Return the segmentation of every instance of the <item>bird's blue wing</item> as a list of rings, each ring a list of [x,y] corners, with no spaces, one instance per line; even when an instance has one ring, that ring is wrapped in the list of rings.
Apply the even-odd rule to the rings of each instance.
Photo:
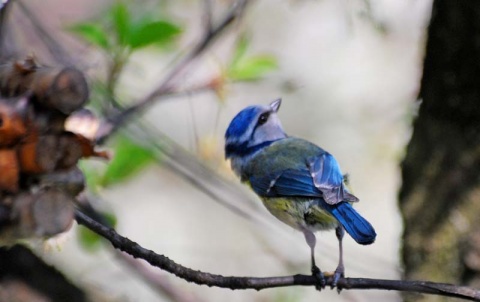
[[[253,176],[248,179],[252,188],[258,195],[265,197],[295,196],[310,197],[322,197],[322,193],[314,186],[313,180],[306,166],[305,169],[297,170],[290,169],[277,173],[268,174],[267,176],[257,177]]]
[[[285,140],[284,144],[277,144],[255,157],[246,170],[245,174],[242,176],[244,180],[249,182],[253,190],[259,195],[263,197],[278,197],[289,196],[323,198],[327,204],[333,205],[343,201],[351,202],[358,201],[356,197],[350,194],[344,186],[342,173],[338,164],[334,157],[327,152],[305,141],[297,139]]]
[[[329,204],[336,204],[342,201],[347,201],[352,202],[359,201],[356,197],[349,193],[344,186],[343,180],[343,176],[337,161],[333,156],[326,152],[325,152],[317,156],[310,158],[307,161],[310,173],[315,187],[323,193],[324,200]]]

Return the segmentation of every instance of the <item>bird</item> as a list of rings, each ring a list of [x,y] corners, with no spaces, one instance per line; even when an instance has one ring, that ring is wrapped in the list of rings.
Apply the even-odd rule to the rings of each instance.
[[[283,100],[279,98],[267,105],[253,105],[241,110],[231,121],[225,133],[225,158],[229,160],[233,172],[258,195],[266,208],[274,216],[291,227],[302,232],[310,249],[312,275],[317,279],[317,289],[322,290],[326,285],[325,275],[318,267],[315,261],[316,231],[335,229],[339,244],[339,263],[333,274],[332,288],[336,286],[339,280],[345,276],[345,269],[343,261],[343,246],[342,241],[345,231],[359,244],[368,245],[375,241],[376,233],[372,225],[353,208],[351,204],[360,201],[357,197],[350,193],[346,187],[344,176],[336,159],[328,152],[307,140],[289,136],[285,133],[277,113]]]

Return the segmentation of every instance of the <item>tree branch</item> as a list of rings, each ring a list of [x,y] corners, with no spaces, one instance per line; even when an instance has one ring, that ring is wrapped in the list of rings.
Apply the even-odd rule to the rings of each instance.
[[[308,275],[299,275],[257,278],[258,277],[245,277],[225,276],[198,271],[186,267],[176,263],[164,255],[159,255],[120,235],[113,229],[105,226],[97,222],[81,212],[78,209],[75,214],[76,219],[79,224],[83,225],[111,242],[114,247],[131,255],[136,258],[140,258],[155,266],[189,282],[203,285],[227,288],[234,290],[239,289],[252,289],[259,290],[269,288],[292,286],[315,286],[317,282],[315,277]],[[423,281],[413,281],[391,280],[360,278],[341,278],[337,285],[337,289],[377,289],[394,290],[430,294],[453,297],[476,301],[480,301],[480,291],[473,288],[448,284]],[[331,286],[333,280],[330,275],[327,279],[327,285]]]
[[[10,18],[12,4],[13,4],[14,0],[11,0],[5,3],[0,4],[0,60],[4,60],[12,56],[15,52],[15,45],[10,32],[9,34],[9,23],[7,19]]]
[[[48,29],[45,28],[43,23],[39,19],[30,9],[23,1],[16,1],[19,7],[26,18],[32,25],[33,29],[43,42],[52,56],[59,62],[63,64],[68,66],[72,66],[74,61],[72,57],[66,49],[58,42],[56,38],[53,38]]]
[[[168,297],[171,301],[180,302],[203,302],[204,300],[194,294],[179,288],[175,285],[169,280],[167,275],[162,273],[159,271],[153,271],[153,268],[146,263],[145,262],[141,262],[127,254],[116,250],[113,250],[118,259],[129,266],[130,268],[154,289],[162,295]]]
[[[101,144],[132,116],[142,111],[157,100],[160,95],[169,94],[173,91],[172,83],[177,77],[187,66],[205,51],[232,22],[240,17],[245,9],[249,1],[247,0],[237,0],[229,11],[219,23],[215,26],[207,29],[203,37],[177,64],[166,76],[159,86],[146,96],[135,104],[123,110],[114,116],[109,118],[109,126],[104,128],[105,131],[97,136],[97,141]]]

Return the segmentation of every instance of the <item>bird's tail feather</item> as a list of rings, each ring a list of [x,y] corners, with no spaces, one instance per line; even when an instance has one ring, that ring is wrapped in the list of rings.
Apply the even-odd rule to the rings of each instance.
[[[350,204],[346,202],[341,203],[331,207],[329,211],[341,224],[347,232],[357,243],[365,245],[370,244],[374,242],[376,237],[376,233],[372,225],[357,212],[353,208]]]

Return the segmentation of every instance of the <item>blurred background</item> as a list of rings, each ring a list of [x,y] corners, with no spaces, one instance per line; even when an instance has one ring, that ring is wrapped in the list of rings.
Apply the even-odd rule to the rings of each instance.
[[[400,180],[400,163],[411,135],[411,125],[416,113],[431,1],[355,0],[297,0],[285,1],[263,0],[250,2],[243,15],[200,56],[188,65],[172,83],[180,93],[160,99],[108,141],[107,146],[115,156],[110,163],[90,159],[81,163],[96,207],[113,218],[119,233],[187,267],[226,276],[272,276],[310,273],[309,251],[302,234],[284,225],[269,214],[257,198],[233,176],[223,154],[223,135],[230,121],[238,111],[251,104],[266,104],[280,96],[283,100],[279,115],[288,134],[310,140],[333,154],[348,175],[351,189],[361,202],[354,206],[377,229],[378,237],[372,246],[359,246],[348,235],[344,241],[346,276],[388,279],[401,279],[400,243],[403,226],[397,203]],[[71,62],[87,74],[91,89],[91,108],[100,114],[116,111],[106,100],[113,99],[124,106],[134,103],[160,85],[164,78],[180,59],[204,34],[205,23],[219,23],[231,5],[231,1],[116,1],[24,0],[12,6],[9,20],[13,34],[21,48],[20,56],[33,53],[45,65],[59,64],[59,59],[48,50],[48,41],[34,29],[40,25],[69,53]],[[310,287],[291,287],[278,289],[234,291],[191,284],[113,251],[108,244],[89,237],[75,224],[71,230],[47,241],[29,243],[38,255],[84,289],[94,301],[309,301],[320,298],[329,301],[400,301],[400,295],[394,291],[346,290],[340,294],[328,288],[320,294]],[[160,20],[166,24],[164,41],[122,42],[118,22],[123,13],[137,25]],[[334,271],[338,259],[337,241],[334,232],[318,233],[316,256],[321,270]],[[165,288],[181,296],[170,295]]]

